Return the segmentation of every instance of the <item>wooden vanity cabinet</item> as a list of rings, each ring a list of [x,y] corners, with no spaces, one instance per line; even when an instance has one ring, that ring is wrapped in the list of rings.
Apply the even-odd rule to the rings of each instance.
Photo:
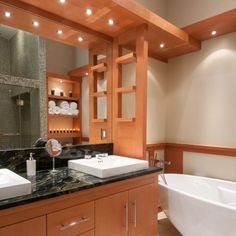
[[[108,235],[117,236],[156,236],[157,234],[157,188],[156,184],[150,184],[137,188],[133,189],[107,197],[95,201],[95,216],[96,220],[95,227],[95,235],[98,236],[110,236]]]
[[[0,211],[0,236],[93,236],[157,236],[157,215],[158,209],[157,205],[158,201],[157,187],[157,173],[153,173],[147,175],[107,184],[89,189],[44,200]]]
[[[41,216],[43,217],[39,217],[29,220],[25,221],[15,224],[1,228],[0,229],[0,236],[46,236],[46,216]]]

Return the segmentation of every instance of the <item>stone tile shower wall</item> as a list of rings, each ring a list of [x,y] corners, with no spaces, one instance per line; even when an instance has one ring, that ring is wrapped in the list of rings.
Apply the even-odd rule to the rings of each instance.
[[[1,74],[5,74],[9,75],[11,73],[10,66],[10,44],[8,40],[0,36],[0,72]]]
[[[0,134],[0,149],[9,149],[31,147],[37,138],[41,137],[46,138],[47,119],[46,112],[46,97],[45,93],[46,89],[46,69],[45,44],[43,39],[33,34],[17,30],[16,34],[8,40],[0,36],[0,85],[1,89],[0,96],[0,114],[5,114],[0,117]],[[14,99],[8,99],[7,94],[10,91],[16,90],[16,88],[21,92],[17,93],[22,95],[25,103],[21,110],[21,114],[19,115],[19,110]],[[19,133],[19,116],[21,121],[21,131],[20,146],[19,143],[19,137],[16,135],[12,135]],[[1,136],[2,133],[8,134],[4,136]],[[3,91],[4,87],[7,91]],[[4,106],[8,106],[7,110]],[[8,147],[7,144],[11,144]]]
[[[39,37],[30,33],[24,32],[20,30],[18,30],[16,34],[9,40],[10,46],[10,53],[11,75],[15,76],[28,78],[33,79],[39,79],[39,70],[38,43]]]

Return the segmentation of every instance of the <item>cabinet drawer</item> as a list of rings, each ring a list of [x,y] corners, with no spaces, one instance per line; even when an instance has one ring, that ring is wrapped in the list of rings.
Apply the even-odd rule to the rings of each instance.
[[[44,216],[36,218],[30,220],[15,224],[1,228],[0,229],[0,236],[33,236],[31,235],[38,236],[46,236],[46,217]]]
[[[49,214],[47,217],[47,228],[48,236],[76,236],[90,230],[94,228],[94,202],[88,202],[90,203],[83,204],[73,207],[69,208],[53,213]]]
[[[91,231],[78,235],[80,236],[94,236],[94,230],[92,230]]]

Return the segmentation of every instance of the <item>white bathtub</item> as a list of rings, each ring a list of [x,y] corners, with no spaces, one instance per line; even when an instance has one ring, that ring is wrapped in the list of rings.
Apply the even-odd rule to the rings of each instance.
[[[159,175],[160,205],[170,220],[183,236],[236,236],[236,183],[228,181],[224,181],[215,179],[187,175],[173,174],[164,174],[168,185],[165,185],[163,179]]]

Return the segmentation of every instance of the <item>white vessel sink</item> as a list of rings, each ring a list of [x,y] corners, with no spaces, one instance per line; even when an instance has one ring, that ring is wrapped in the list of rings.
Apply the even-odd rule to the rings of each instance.
[[[31,192],[31,182],[24,178],[11,171],[8,169],[0,169],[0,200],[24,195],[32,193]]]
[[[110,155],[111,156],[101,158],[83,159],[74,160],[70,160],[68,163],[68,167],[88,174],[93,175],[100,178],[105,178],[117,175],[123,174],[140,170],[149,168],[148,167],[148,161],[130,158],[120,156]]]

